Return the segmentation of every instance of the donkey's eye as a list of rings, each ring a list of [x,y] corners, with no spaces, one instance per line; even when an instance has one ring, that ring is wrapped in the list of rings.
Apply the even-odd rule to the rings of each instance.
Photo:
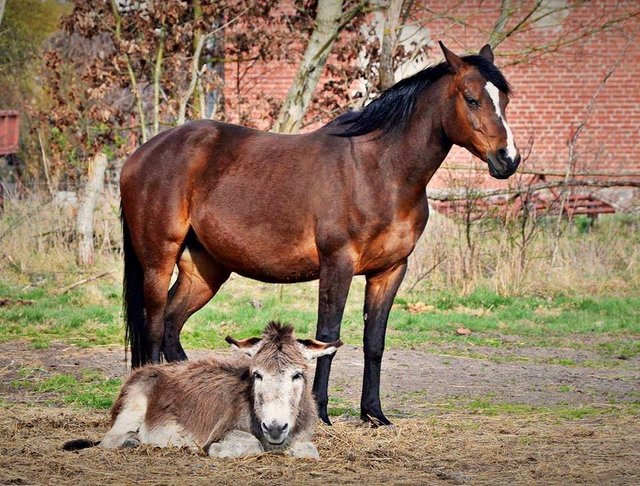
[[[474,98],[470,96],[466,95],[464,97],[466,102],[470,107],[475,108],[479,107],[479,101]]]
[[[300,371],[292,376],[292,380],[294,381],[303,379],[303,375]]]
[[[254,380],[261,380],[263,379],[263,375],[260,373],[254,370],[253,375]]]

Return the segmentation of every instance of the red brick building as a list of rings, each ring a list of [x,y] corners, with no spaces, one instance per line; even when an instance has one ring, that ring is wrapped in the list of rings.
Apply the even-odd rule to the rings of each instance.
[[[508,38],[495,49],[496,64],[501,67],[514,89],[507,115],[517,143],[523,153],[530,152],[525,168],[532,171],[565,173],[569,158],[569,142],[578,125],[587,122],[575,144],[576,170],[604,175],[640,179],[640,4],[636,1],[618,1],[568,2],[560,0],[546,0],[534,15],[537,20]],[[406,35],[428,46],[426,53],[417,63],[422,67],[443,60],[436,40],[443,40],[449,48],[459,53],[475,52],[487,41],[500,12],[500,1],[450,2],[441,0],[427,3],[418,1],[414,18],[408,25]],[[264,65],[256,64],[245,73],[245,83],[249,80],[247,93],[266,93],[275,99],[284,99],[296,68],[295,62]],[[463,150],[455,148],[445,162],[445,166],[481,166],[480,162]],[[506,33],[525,16],[533,4],[513,2],[518,7],[506,24]],[[633,194],[628,190],[599,191],[623,208]],[[230,64],[225,73],[226,99],[233,98],[237,72]],[[429,187],[442,187],[445,183],[446,171],[442,171]],[[486,181],[493,186],[505,183]],[[376,15],[371,15],[371,23],[376,23]],[[268,122],[263,122],[261,128],[268,128]]]

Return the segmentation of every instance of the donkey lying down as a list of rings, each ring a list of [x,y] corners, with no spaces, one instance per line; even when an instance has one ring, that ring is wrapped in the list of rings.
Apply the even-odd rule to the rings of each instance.
[[[311,339],[305,340],[294,340],[292,326],[271,322],[264,330],[263,337],[237,340],[227,336],[226,341],[248,355],[234,358],[209,357],[198,361],[159,365],[148,365],[133,372],[123,386],[111,410],[112,426],[102,441],[73,440],[64,444],[64,450],[75,450],[96,445],[107,448],[134,447],[144,444],[201,448],[212,457],[237,457],[255,454],[270,450],[284,450],[296,457],[318,458],[318,451],[311,441],[317,412],[308,375],[308,362],[317,357],[334,353],[342,342],[325,343]]]

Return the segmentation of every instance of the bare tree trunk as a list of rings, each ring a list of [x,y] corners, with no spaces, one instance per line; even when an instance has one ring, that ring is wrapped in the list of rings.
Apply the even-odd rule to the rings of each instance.
[[[199,65],[201,53],[206,39],[210,34],[206,36],[200,35],[195,46],[192,60],[192,64],[190,72],[191,76],[190,82],[185,91],[180,94],[177,125],[182,125],[186,119],[186,112],[189,100],[190,100],[195,90],[200,74],[200,69]]]
[[[6,4],[6,0],[0,0],[0,25],[1,25],[4,12]]]
[[[323,70],[325,64],[334,44],[341,27],[342,7],[342,0],[319,0],[316,15],[316,24],[306,49],[301,63],[283,104],[273,129],[274,132],[291,133],[299,129]]]
[[[99,152],[94,158],[90,168],[88,181],[85,187],[84,194],[79,205],[76,223],[77,224],[78,244],[78,253],[77,257],[79,265],[84,266],[92,265],[94,261],[93,232],[93,215],[97,200],[104,187],[104,177],[107,167],[108,161],[106,156],[103,152]]]
[[[153,135],[157,135],[159,131],[160,100],[160,90],[162,71],[164,49],[165,33],[164,28],[159,35],[158,42],[159,42],[156,57],[154,71],[154,76],[153,80],[154,84],[154,114]]]
[[[380,62],[380,72],[378,86],[379,90],[384,90],[395,84],[395,72],[393,60],[397,44],[399,29],[399,21],[403,6],[405,0],[389,0],[386,13],[385,21],[381,43]]]
[[[505,27],[507,22],[509,18],[512,14],[511,4],[510,0],[502,0],[500,8],[500,14],[495,24],[489,37],[488,43],[491,45],[492,49],[496,47],[504,39],[505,31]]]

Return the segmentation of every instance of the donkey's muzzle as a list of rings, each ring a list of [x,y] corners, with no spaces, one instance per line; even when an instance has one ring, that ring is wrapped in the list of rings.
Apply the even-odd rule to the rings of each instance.
[[[289,433],[289,425],[286,423],[280,424],[274,421],[267,425],[264,421],[261,425],[262,430],[268,442],[274,445],[278,445],[282,444],[285,440]]]
[[[500,179],[506,179],[515,173],[521,161],[521,156],[517,152],[515,158],[511,158],[505,149],[499,149],[495,154],[491,154],[487,157],[490,175],[495,178]]]

